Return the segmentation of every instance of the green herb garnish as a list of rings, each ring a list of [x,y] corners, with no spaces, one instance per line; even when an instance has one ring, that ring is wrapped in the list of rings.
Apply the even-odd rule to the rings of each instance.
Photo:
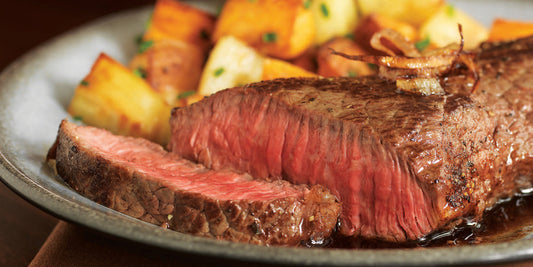
[[[305,9],[309,9],[311,5],[311,0],[307,0],[305,1],[304,1],[303,5]]]
[[[177,100],[180,100],[186,98],[195,94],[195,91],[187,91],[185,92],[184,92],[180,94],[177,96]]]
[[[355,40],[355,37],[353,33],[348,33],[344,35],[344,37],[352,40]]]
[[[449,4],[448,4],[446,8],[446,13],[449,17],[453,17],[455,13],[455,9],[453,5]]]
[[[138,50],[138,54],[142,54],[143,53],[147,50],[152,47],[154,43],[153,40],[143,40],[140,44]]]
[[[357,72],[356,72],[352,70],[348,71],[348,77],[353,77],[351,78],[356,77],[357,77]]]
[[[79,115],[75,116],[73,118],[74,121],[82,121],[83,119],[83,117]]]
[[[426,37],[426,38],[415,43],[415,46],[420,52],[425,50],[429,45],[430,44],[430,40],[429,37]]]
[[[223,67],[219,67],[221,68],[217,68],[214,72],[215,73],[213,73],[215,77],[217,77],[221,75],[225,70]]]
[[[145,69],[141,67],[138,67],[134,69],[133,72],[134,75],[139,77],[143,79],[146,79],[147,75],[147,74]]]
[[[323,16],[327,18],[329,17],[329,10],[326,4],[325,3],[321,3],[320,5],[320,9]]]
[[[80,85],[85,86],[85,87],[89,86],[89,82],[85,80],[82,80],[80,83]]]
[[[276,42],[277,38],[277,34],[273,32],[271,32],[263,34],[262,38],[265,43],[269,43]]]

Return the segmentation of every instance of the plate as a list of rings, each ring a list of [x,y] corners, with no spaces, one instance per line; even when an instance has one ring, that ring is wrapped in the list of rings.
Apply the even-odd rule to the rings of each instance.
[[[271,264],[322,265],[338,266],[343,265],[363,265],[388,264],[393,265],[495,263],[533,258],[533,240],[525,239],[502,243],[448,248],[359,250],[268,247],[214,240],[170,231],[126,216],[88,200],[71,189],[52,173],[44,161],[48,149],[54,141],[60,121],[68,116],[66,108],[80,79],[86,75],[98,54],[103,51],[125,64],[134,53],[136,48],[135,40],[142,30],[152,8],[146,8],[127,11],[106,17],[58,37],[30,52],[9,66],[0,76],[0,137],[0,175],[4,183],[31,203],[60,218],[112,235],[154,246],[182,252]],[[527,12],[533,11],[533,1],[458,1],[450,1],[487,25],[496,16],[518,19],[529,19]],[[220,1],[194,1],[206,9],[215,10]]]

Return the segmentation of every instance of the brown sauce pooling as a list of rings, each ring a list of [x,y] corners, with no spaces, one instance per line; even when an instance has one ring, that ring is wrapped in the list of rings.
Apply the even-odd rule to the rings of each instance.
[[[396,243],[371,240],[366,240],[358,238],[350,238],[339,236],[334,236],[332,240],[323,246],[330,248],[372,249],[408,248],[425,247],[438,247],[483,244],[516,240],[525,237],[533,232],[533,194],[526,195],[518,195],[503,201],[491,209],[486,211],[482,219],[479,223],[473,223],[466,219],[452,230],[435,233],[417,241],[405,243]]]

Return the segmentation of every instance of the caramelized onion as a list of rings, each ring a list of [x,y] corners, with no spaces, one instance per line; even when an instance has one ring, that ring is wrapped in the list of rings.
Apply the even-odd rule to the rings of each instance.
[[[411,57],[419,57],[420,53],[413,43],[408,41],[403,35],[398,32],[388,28],[385,28],[379,32],[375,33],[372,37],[370,41],[371,46],[375,49],[382,51],[391,56],[397,55],[390,49],[383,44],[382,40],[384,39],[395,45],[396,48],[402,52],[404,56]]]
[[[462,27],[459,23],[458,28],[460,35],[460,45],[454,44],[439,49],[431,50],[422,54],[416,49],[414,45],[404,38],[401,34],[390,29],[386,29],[374,34],[371,40],[371,45],[376,49],[388,54],[387,56],[365,55],[350,55],[331,49],[332,53],[348,59],[362,61],[378,65],[379,69],[379,75],[384,78],[394,81],[401,90],[420,93],[425,95],[432,94],[440,94],[445,93],[439,81],[440,77],[450,72],[455,65],[454,63],[458,61],[462,62],[473,74],[475,81],[473,88],[472,93],[476,91],[479,81],[479,77],[476,71],[475,65],[470,55],[463,52],[464,44],[464,39],[462,31]],[[383,40],[391,42],[403,55],[396,55],[391,48],[384,45]]]

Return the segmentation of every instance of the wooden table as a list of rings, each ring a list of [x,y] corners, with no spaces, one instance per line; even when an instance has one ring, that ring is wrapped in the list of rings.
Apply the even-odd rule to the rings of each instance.
[[[211,265],[234,265],[245,266],[246,263],[213,259],[192,255],[184,255],[174,252],[162,251],[143,245],[107,236],[88,229],[62,222],[56,227],[59,220],[33,206],[7,188],[4,184],[0,183],[0,266],[27,266],[32,260],[52,231],[57,227],[50,239],[65,237],[84,240],[78,244],[73,244],[91,252],[102,253],[102,255],[122,255],[129,259],[133,258],[137,260],[136,265],[143,265],[149,262],[160,265],[175,264],[182,266]],[[59,0],[38,1],[34,0],[17,0],[15,1],[4,1],[0,10],[0,70],[4,69],[10,63],[26,52],[53,37],[75,27],[107,14],[143,5],[152,5],[154,1],[146,0],[115,0],[111,1],[103,0],[81,1]],[[132,263],[117,259],[113,265],[123,265]],[[99,260],[94,259],[85,263],[93,264]],[[58,244],[67,247],[71,244]],[[526,267],[528,263],[520,264]]]

